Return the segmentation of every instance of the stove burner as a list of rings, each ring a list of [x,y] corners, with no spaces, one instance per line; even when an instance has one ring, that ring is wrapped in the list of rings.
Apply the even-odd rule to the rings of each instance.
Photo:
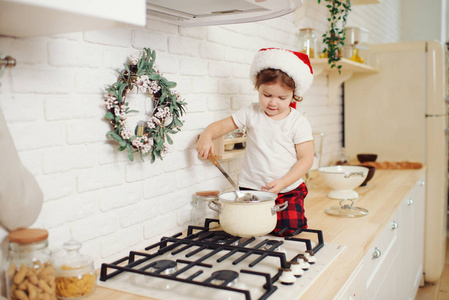
[[[239,276],[238,272],[230,270],[221,270],[212,273],[211,277],[204,281],[206,283],[211,283],[217,285],[232,287],[234,287],[237,285]]]
[[[211,236],[207,236],[203,239],[200,235],[199,240],[206,242],[223,245],[226,244],[235,246],[238,245],[238,241],[233,241],[232,243],[228,243],[234,239],[236,238],[228,234],[223,231],[215,231],[213,235]]]
[[[177,264],[175,261],[169,260],[159,260],[150,264],[149,267],[150,272],[152,272],[164,275],[170,275],[174,273],[178,270],[177,268]]]
[[[269,240],[261,249],[269,251],[284,252],[285,252],[285,248],[284,250],[281,246],[283,243],[282,241],[276,240]]]

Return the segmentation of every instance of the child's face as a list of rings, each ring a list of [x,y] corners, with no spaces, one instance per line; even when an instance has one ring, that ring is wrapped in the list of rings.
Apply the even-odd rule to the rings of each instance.
[[[259,102],[266,115],[273,119],[278,120],[285,118],[289,114],[290,110],[289,106],[292,100],[293,96],[293,90],[283,85],[278,82],[274,83],[269,83],[260,85],[258,90],[259,94]]]

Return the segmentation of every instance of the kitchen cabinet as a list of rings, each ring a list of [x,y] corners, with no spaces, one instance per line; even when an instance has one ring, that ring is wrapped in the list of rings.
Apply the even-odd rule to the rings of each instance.
[[[338,62],[342,66],[340,74],[336,68],[331,68],[328,63],[328,59],[324,58],[318,58],[316,59],[310,59],[312,65],[314,76],[327,75],[328,77],[328,105],[332,104],[336,98],[338,94],[338,89],[342,83],[351,78],[353,74],[358,73],[366,73],[366,74],[379,72],[378,70],[368,65],[355,62],[345,58],[343,58]]]
[[[414,299],[420,284],[421,284],[423,273],[423,266],[424,248],[423,244],[424,236],[425,200],[425,181],[421,179],[411,191],[402,204],[403,222],[399,236],[400,238],[399,242],[402,248],[401,251],[401,272],[410,275],[401,276],[400,289],[404,292],[403,299]]]
[[[424,180],[421,178],[402,201],[386,226],[368,250],[358,267],[354,271],[336,297],[337,300],[358,299],[403,299],[410,300],[415,298],[423,273],[424,227],[424,213],[425,195]]]
[[[80,0],[76,1],[68,0],[61,0],[57,1],[47,0],[0,0],[0,35],[19,37],[27,37],[90,30],[97,30],[106,28],[126,25],[130,25],[143,27],[146,23],[146,4],[145,0],[130,0],[126,1],[114,0]]]
[[[226,138],[223,136],[213,140],[215,152],[215,156],[216,156],[218,160],[224,160],[231,159],[236,157],[243,156],[245,152],[245,149],[237,149],[227,150],[225,149],[229,146],[233,147],[232,146],[239,143],[245,143],[246,141],[246,137],[228,138]]]

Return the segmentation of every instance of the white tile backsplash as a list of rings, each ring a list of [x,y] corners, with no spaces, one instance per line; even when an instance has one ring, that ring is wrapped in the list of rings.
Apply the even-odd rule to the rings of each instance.
[[[158,21],[148,21],[145,30],[129,27],[19,39],[0,37],[0,49],[6,54],[14,56],[18,61],[16,67],[7,71],[0,81],[0,103],[23,162],[37,178],[45,195],[44,209],[35,226],[46,227],[50,232],[50,242],[53,247],[60,247],[65,240],[78,239],[86,245],[81,249],[95,258],[96,264],[121,256],[134,247],[142,248],[148,243],[183,229],[191,219],[193,194],[198,190],[229,189],[230,185],[213,165],[197,158],[195,147],[196,137],[209,123],[229,115],[236,109],[258,100],[248,77],[249,67],[256,50],[263,47],[275,47],[296,48],[299,28],[312,27],[317,30],[317,40],[321,43],[321,35],[327,28],[327,9],[315,0],[305,0],[303,8],[290,15],[262,22],[231,25],[184,28]],[[111,129],[104,118],[103,99],[104,88],[116,80],[117,73],[130,58],[145,46],[157,51],[156,63],[167,79],[178,83],[178,88],[188,103],[185,125],[180,133],[171,136],[174,142],[164,160],[151,164],[148,158],[143,162],[137,155],[134,162],[129,162],[126,151],[117,153],[117,143],[107,141],[106,132]],[[341,93],[334,104],[328,105],[327,76],[318,76],[298,110],[306,113],[314,131],[325,132],[323,159],[325,165],[341,147],[342,133],[342,116]],[[375,5],[353,6],[347,25],[364,27],[369,30],[371,43],[399,42],[400,0],[390,0]],[[241,157],[222,164],[236,179],[241,161]]]

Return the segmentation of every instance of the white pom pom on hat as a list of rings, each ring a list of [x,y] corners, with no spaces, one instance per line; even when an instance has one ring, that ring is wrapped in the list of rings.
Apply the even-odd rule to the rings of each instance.
[[[250,70],[250,77],[254,85],[256,83],[256,79],[259,72],[265,69],[279,69],[291,77],[295,83],[295,95],[302,97],[310,87],[313,81],[313,72],[309,58],[306,54],[285,49],[275,48],[263,48],[258,51],[253,60]]]

